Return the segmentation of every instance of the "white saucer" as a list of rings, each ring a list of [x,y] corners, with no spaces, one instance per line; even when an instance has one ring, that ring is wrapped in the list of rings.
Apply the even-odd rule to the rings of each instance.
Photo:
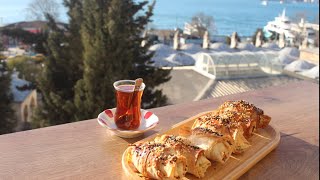
[[[139,128],[135,130],[122,130],[117,127],[114,121],[114,117],[116,109],[117,108],[112,108],[114,109],[107,109],[99,114],[97,120],[100,125],[108,129],[114,133],[117,136],[124,138],[132,138],[140,136],[145,132],[152,129],[158,124],[159,120],[157,116],[151,112],[143,109],[141,109],[141,123]]]

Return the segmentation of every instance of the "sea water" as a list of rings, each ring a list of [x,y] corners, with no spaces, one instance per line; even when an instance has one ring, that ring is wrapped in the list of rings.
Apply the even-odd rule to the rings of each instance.
[[[194,15],[201,12],[214,17],[216,30],[215,34],[220,35],[230,35],[236,31],[241,36],[249,36],[253,35],[257,28],[262,28],[266,25],[268,21],[272,21],[277,16],[285,9],[286,11],[286,15],[293,20],[302,15],[306,17],[307,21],[312,22],[318,21],[319,13],[319,4],[303,3],[292,2],[280,4],[279,1],[269,1],[267,6],[262,5],[260,0],[157,0],[154,11],[153,21],[151,25],[153,28],[164,29],[184,28],[184,23],[189,22]]]

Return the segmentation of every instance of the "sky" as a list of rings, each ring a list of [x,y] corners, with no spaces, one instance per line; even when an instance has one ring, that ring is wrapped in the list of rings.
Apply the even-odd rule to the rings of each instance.
[[[0,0],[0,26],[6,24],[15,22],[20,21],[28,20],[27,17],[27,13],[26,9],[28,6],[33,0]],[[61,5],[60,12],[61,10],[60,17],[61,15],[60,19],[61,21],[66,22],[68,18],[67,19],[66,11],[62,4],[63,0],[55,0]]]
[[[11,23],[19,21],[27,20],[27,14],[26,9],[28,6],[33,0],[0,0],[0,25]],[[66,17],[64,8],[61,5],[61,19],[62,21],[66,21],[67,18]],[[62,0],[57,0],[58,2],[62,4]]]

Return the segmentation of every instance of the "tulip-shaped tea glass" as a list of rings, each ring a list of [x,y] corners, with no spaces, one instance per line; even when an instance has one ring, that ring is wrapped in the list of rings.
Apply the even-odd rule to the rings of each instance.
[[[141,119],[141,100],[144,88],[146,84],[142,83],[142,79],[139,79],[141,85],[137,87],[135,85],[138,79],[136,81],[132,80],[122,80],[114,82],[114,87],[116,91],[115,93],[116,97],[117,107],[116,105],[115,119],[114,117],[115,123],[119,129],[129,130],[133,130],[139,128]]]

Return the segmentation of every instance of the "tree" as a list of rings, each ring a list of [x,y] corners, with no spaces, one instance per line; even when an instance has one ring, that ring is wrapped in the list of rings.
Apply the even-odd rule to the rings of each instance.
[[[56,0],[33,0],[32,2],[28,4],[27,11],[27,17],[28,19],[39,20],[44,20],[46,19],[45,15],[48,14],[56,20],[58,20],[59,17],[60,5]]]
[[[28,81],[32,83],[31,84],[29,87],[31,89],[35,89],[37,83],[36,80],[39,76],[42,70],[41,63],[28,56],[16,56],[7,61],[7,64],[8,70],[13,71],[15,70],[19,72],[19,77]]]
[[[1,30],[0,32],[0,61],[6,58],[1,52],[2,51],[5,49],[4,46],[2,36]]]
[[[38,87],[41,92],[43,99],[43,105],[36,109],[35,114],[33,118],[33,128],[72,122],[73,104],[71,100],[73,97],[73,85],[70,81],[70,73],[68,64],[69,56],[69,49],[65,46],[66,42],[66,39],[64,31],[58,28],[53,18],[48,14],[50,33],[46,44],[48,56],[45,62],[44,70],[38,80]]]
[[[36,115],[33,119],[33,127],[40,127],[71,122],[76,120],[74,115],[76,111],[73,104],[74,94],[74,87],[77,81],[82,78],[82,68],[83,64],[82,51],[82,43],[80,35],[80,31],[82,19],[82,1],[76,0],[65,0],[64,4],[68,9],[69,21],[69,25],[66,32],[58,28],[53,18],[49,14],[48,18],[50,23],[49,24],[51,31],[47,42],[48,56],[43,74],[39,80],[39,88],[44,98],[43,106],[39,107],[36,112]]]
[[[83,79],[79,80],[76,86],[75,104],[78,111],[77,118],[80,120],[96,117],[103,109],[114,107],[115,103],[114,89],[112,85],[116,80],[125,79],[134,79],[138,77],[142,77],[147,86],[143,96],[144,107],[152,107],[164,105],[166,102],[166,98],[161,91],[156,91],[154,87],[169,80],[169,71],[158,69],[151,66],[151,58],[153,54],[148,52],[151,42],[147,43],[145,47],[140,46],[143,39],[140,35],[149,21],[152,14],[154,2],[142,15],[139,13],[148,2],[141,2],[137,3],[131,0],[112,0],[108,1],[102,0],[84,0],[83,16],[84,16],[81,33],[84,50],[84,68]]]
[[[16,127],[17,123],[16,119],[14,116],[14,112],[11,106],[13,100],[10,88],[11,77],[6,68],[6,64],[2,61],[0,61],[0,115],[1,113],[0,120],[0,134],[4,134],[14,132],[14,128]]]
[[[2,33],[0,31],[0,51],[3,51],[4,47],[2,37]],[[2,60],[1,58],[0,60]]]
[[[215,22],[213,16],[207,15],[203,13],[197,13],[192,17],[190,25],[193,27],[192,34],[196,35],[197,36],[202,38],[206,30],[212,34],[215,32],[216,32]]]
[[[82,78],[83,70],[83,47],[81,39],[81,33],[80,35],[81,26],[83,19],[83,12],[82,14],[83,5],[82,0],[64,0],[64,4],[67,9],[68,7],[69,25],[67,28],[68,34],[66,37],[67,42],[69,51],[69,69],[71,72],[70,76],[70,80],[73,86],[75,85],[78,80]]]

